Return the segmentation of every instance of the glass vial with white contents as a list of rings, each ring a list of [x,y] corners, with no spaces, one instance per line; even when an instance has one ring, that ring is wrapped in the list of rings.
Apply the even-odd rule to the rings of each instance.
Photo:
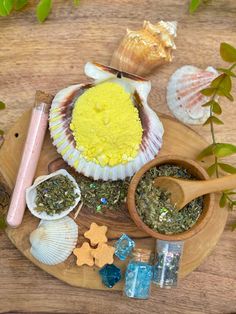
[[[153,274],[153,268],[151,264],[150,265],[151,250],[143,249],[133,249],[132,257],[127,267],[125,277],[125,283],[124,292],[127,297],[141,299],[148,299],[150,294],[151,283]]]
[[[180,241],[175,242],[171,241],[170,242],[161,240],[156,240],[156,246],[155,263],[153,269],[153,281],[158,287],[163,288],[169,288],[176,287],[178,283],[178,279],[179,271],[183,249],[184,242]]]

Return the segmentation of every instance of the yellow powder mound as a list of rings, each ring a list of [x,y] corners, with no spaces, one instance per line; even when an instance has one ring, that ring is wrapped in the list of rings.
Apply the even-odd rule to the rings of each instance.
[[[70,127],[74,135],[77,147],[81,151],[84,158],[90,161],[94,161],[102,166],[108,165],[113,166],[130,161],[136,157],[142,138],[142,126],[139,118],[138,111],[134,106],[131,99],[131,95],[125,91],[123,87],[116,83],[106,82],[98,85],[89,89],[79,97],[75,104],[72,115],[72,119]]]

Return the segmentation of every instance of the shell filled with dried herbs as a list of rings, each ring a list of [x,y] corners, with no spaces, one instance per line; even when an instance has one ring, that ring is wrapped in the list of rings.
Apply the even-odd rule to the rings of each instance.
[[[61,169],[49,175],[43,176],[37,178],[32,186],[26,190],[26,202],[29,209],[33,215],[41,219],[46,220],[55,220],[63,217],[69,214],[78,204],[81,198],[81,194],[80,189],[77,183],[73,177],[64,169]]]

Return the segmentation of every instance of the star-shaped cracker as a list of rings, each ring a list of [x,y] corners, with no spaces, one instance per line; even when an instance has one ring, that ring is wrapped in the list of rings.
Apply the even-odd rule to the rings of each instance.
[[[94,222],[90,225],[90,229],[86,232],[84,233],[84,237],[89,239],[92,246],[94,246],[98,244],[107,242],[107,238],[105,234],[106,234],[107,230],[107,227],[105,226],[99,226],[95,223]]]
[[[92,251],[91,253],[92,255],[95,259],[95,265],[99,267],[102,267],[107,264],[112,264],[114,260],[113,257],[115,250],[115,248],[110,246],[105,243],[100,243],[97,248]]]
[[[93,250],[90,246],[89,243],[85,242],[84,242],[82,246],[80,248],[76,248],[73,250],[73,254],[77,257],[77,262],[75,263],[79,266],[85,265],[85,264],[89,266],[93,266],[94,264],[94,260],[92,254],[91,254]]]

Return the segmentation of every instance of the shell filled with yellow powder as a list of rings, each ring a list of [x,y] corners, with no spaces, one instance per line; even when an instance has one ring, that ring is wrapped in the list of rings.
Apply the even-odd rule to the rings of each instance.
[[[65,161],[77,171],[93,179],[112,180],[124,179],[133,175],[147,162],[153,159],[157,154],[162,144],[163,128],[158,116],[147,104],[147,97],[151,87],[149,81],[99,64],[87,63],[85,67],[86,75],[94,79],[94,83],[88,84],[73,85],[60,91],[55,97],[52,103],[49,120],[49,126],[53,143]]]

